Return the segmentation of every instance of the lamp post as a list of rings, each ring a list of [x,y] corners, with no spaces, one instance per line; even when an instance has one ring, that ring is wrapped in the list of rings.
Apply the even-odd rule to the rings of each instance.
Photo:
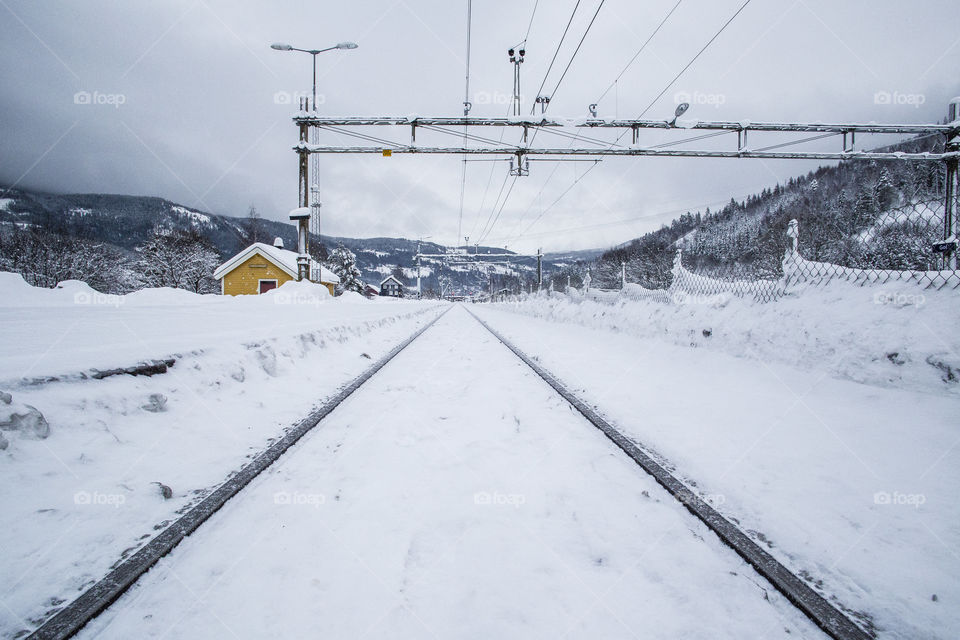
[[[271,45],[272,49],[280,51],[296,51],[311,54],[313,61],[313,79],[312,102],[312,109],[316,111],[316,58],[318,54],[328,51],[335,50],[343,50],[356,49],[358,45],[352,42],[342,42],[333,46],[318,50],[308,50],[297,48],[285,43],[275,43]]]
[[[310,258],[308,250],[310,221],[315,213],[319,225],[319,202],[315,202],[317,210],[311,208],[310,195],[312,190],[309,184],[309,170],[308,165],[309,155],[305,147],[308,140],[309,125],[302,122],[299,126],[300,132],[300,144],[298,148],[299,162],[299,185],[298,208],[291,212],[290,219],[296,222],[298,229],[298,280],[309,280],[311,276],[310,269]],[[328,51],[340,49],[345,50],[359,47],[354,42],[342,42],[333,46],[322,49],[309,50],[297,48],[285,43],[273,43],[270,48],[279,51],[294,51],[307,53],[311,55],[313,60],[313,71],[312,102],[308,109],[304,109],[301,99],[300,109],[316,111],[317,104],[316,93],[316,58],[318,54]]]

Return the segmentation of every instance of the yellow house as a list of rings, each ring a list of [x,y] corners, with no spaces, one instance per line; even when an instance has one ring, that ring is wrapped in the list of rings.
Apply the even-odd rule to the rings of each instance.
[[[227,261],[215,270],[214,277],[221,281],[221,293],[227,295],[263,294],[289,281],[298,279],[297,252],[285,250],[281,239],[277,238],[273,246],[262,243],[254,243]],[[335,285],[339,283],[339,277],[311,258],[310,263],[311,281],[325,285],[333,296]]]

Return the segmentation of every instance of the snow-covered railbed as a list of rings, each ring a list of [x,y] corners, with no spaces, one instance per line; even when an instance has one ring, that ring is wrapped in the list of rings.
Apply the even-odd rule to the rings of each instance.
[[[5,335],[20,335],[22,344],[3,342],[0,370],[18,371],[16,351],[24,344],[45,345],[41,353],[51,365],[42,370],[52,375],[115,363],[86,357],[112,353],[110,338],[97,327],[143,326],[143,342],[120,336],[117,359],[128,364],[167,353],[181,353],[174,368],[155,377],[122,376],[45,384],[0,386],[13,397],[10,405],[0,404],[0,409],[33,406],[49,424],[49,436],[43,439],[22,431],[2,431],[8,446],[0,454],[0,522],[5,535],[0,550],[3,579],[0,583],[0,636],[8,637],[36,626],[50,611],[102,577],[115,563],[147,542],[166,523],[197,501],[327,397],[443,309],[427,303],[369,303],[365,301],[301,299],[302,304],[279,304],[265,296],[259,300],[181,296],[180,304],[157,303],[141,309],[131,304],[89,305],[57,300],[65,292],[39,291],[36,304],[0,307],[0,325]],[[68,326],[75,332],[70,340],[57,340]],[[222,333],[206,325],[221,318]],[[161,292],[154,298],[169,298],[172,294]],[[5,377],[16,382],[22,374]]]
[[[956,577],[960,572],[960,514],[954,505],[960,480],[960,433],[956,429],[960,398],[947,386],[927,392],[866,385],[828,377],[835,363],[813,371],[673,344],[507,312],[513,306],[477,307],[478,314],[598,409],[619,428],[670,462],[692,487],[823,594],[867,616],[881,637],[955,638],[960,634],[960,582]]]
[[[314,430],[163,560],[81,633],[81,637],[397,637],[401,638],[714,637],[823,637],[820,631],[514,356],[464,311],[456,307],[342,404]]]

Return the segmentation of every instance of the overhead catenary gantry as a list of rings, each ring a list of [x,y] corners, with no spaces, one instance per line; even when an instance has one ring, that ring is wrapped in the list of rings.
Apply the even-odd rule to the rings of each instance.
[[[560,160],[570,156],[599,160],[605,157],[672,157],[816,160],[885,160],[943,162],[946,168],[946,183],[944,241],[936,246],[950,268],[955,268],[957,243],[955,230],[958,202],[958,162],[960,158],[960,101],[960,97],[950,102],[946,124],[905,124],[721,121],[680,120],[688,105],[680,104],[672,120],[610,119],[591,117],[582,119],[539,116],[481,117],[420,117],[322,117],[301,100],[301,109],[293,118],[300,131],[300,140],[294,147],[300,159],[301,203],[305,200],[304,193],[307,182],[307,158],[313,154],[441,154],[512,159],[510,175],[521,176],[529,174],[529,156],[542,156],[547,160]],[[855,148],[857,134],[905,135],[919,137],[943,137],[943,151],[901,151],[889,146],[868,150]],[[468,133],[470,127],[510,127],[522,129],[522,141],[512,145],[488,138]],[[455,147],[417,144],[417,130],[461,136],[449,127],[463,128],[462,143]],[[307,135],[309,130],[335,132],[369,143],[355,146],[335,146],[323,144]],[[736,132],[736,149],[697,149],[679,146]],[[410,142],[404,143],[350,130],[351,128],[408,128]],[[572,141],[568,147],[529,147],[540,131],[565,137]],[[674,140],[641,143],[641,130],[671,134],[687,131],[707,132]],[[784,148],[837,137],[841,138],[840,149],[795,151]],[[620,131],[612,142],[583,134],[584,129]],[[772,144],[751,147],[747,141],[755,142],[758,134],[780,134],[780,139]],[[632,134],[629,145],[619,143],[628,133]],[[805,138],[796,134],[815,134]]]
[[[479,117],[354,117],[329,118],[302,111],[293,118],[298,125],[336,131],[374,143],[354,146],[311,144],[302,140],[294,147],[298,152],[310,154],[435,154],[512,156],[521,161],[528,156],[583,156],[594,157],[617,156],[848,160],[854,159],[943,161],[959,156],[960,152],[948,149],[942,153],[855,149],[856,134],[921,135],[943,135],[948,141],[960,135],[960,126],[955,122],[948,125],[921,125],[913,124],[693,121],[687,123],[661,120],[585,119],[569,119],[538,117],[483,118]],[[511,145],[475,138],[479,146],[441,146],[416,144],[417,130],[434,131],[446,127],[515,127],[523,129],[523,142]],[[640,144],[642,130],[667,132],[702,131],[737,134],[737,147],[733,149],[666,148],[694,140],[679,140],[647,145]],[[540,130],[560,134],[580,142],[577,147],[526,147],[530,132]],[[364,134],[351,133],[344,130],[353,127],[404,127],[410,131],[409,143],[396,142]],[[749,133],[822,134],[811,138],[791,139],[756,148],[748,146]],[[782,151],[783,147],[811,142],[833,136],[841,137],[840,150]],[[586,138],[577,130],[583,129],[616,130],[631,134],[631,144]]]

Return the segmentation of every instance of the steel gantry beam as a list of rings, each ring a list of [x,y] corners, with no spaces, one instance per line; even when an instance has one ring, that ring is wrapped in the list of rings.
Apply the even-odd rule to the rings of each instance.
[[[943,135],[946,140],[959,134],[960,128],[956,122],[949,125],[919,125],[913,124],[762,122],[707,121],[676,124],[672,122],[657,120],[566,119],[535,117],[492,118],[456,117],[360,117],[329,118],[303,112],[293,118],[299,126],[311,126],[329,129],[344,127],[409,127],[411,143],[407,144],[344,132],[375,143],[361,146],[332,146],[300,142],[295,148],[299,153],[338,154],[423,154],[535,156],[621,156],[847,160],[855,159],[944,161],[956,157],[958,152],[904,152],[882,149],[874,151],[853,149],[856,134]],[[564,129],[580,127],[628,131],[632,134],[630,146],[600,140],[590,140],[597,146],[531,148],[523,144],[506,146],[491,141],[485,147],[416,145],[416,128],[469,127],[522,127],[525,141],[530,130],[542,129],[582,140],[582,136]],[[649,146],[639,144],[639,131],[648,129],[677,132],[692,130],[737,134],[737,148],[733,150],[662,148],[693,140],[681,140]],[[774,148],[814,141],[810,139],[789,140],[772,146],[751,149],[747,143],[749,132],[774,133],[815,133],[842,136],[842,146],[840,151],[778,151]]]
[[[640,148],[540,148],[506,147],[473,148],[465,147],[424,147],[408,145],[386,146],[339,146],[305,145],[306,153],[337,154],[377,154],[386,155],[399,154],[506,155],[573,156],[636,156],[669,157],[734,158],[846,160],[855,159],[941,161],[960,156],[960,152],[937,153],[875,152],[862,151],[842,152],[802,152],[691,150]]]
[[[936,125],[858,123],[782,123],[739,121],[701,121],[675,125],[663,120],[582,119],[541,118],[537,117],[521,118],[435,117],[355,117],[329,118],[303,112],[294,117],[294,122],[315,126],[496,126],[535,127],[590,127],[595,128],[687,130],[744,130],[790,132],[843,132],[901,134],[956,133],[960,128],[958,124]]]

